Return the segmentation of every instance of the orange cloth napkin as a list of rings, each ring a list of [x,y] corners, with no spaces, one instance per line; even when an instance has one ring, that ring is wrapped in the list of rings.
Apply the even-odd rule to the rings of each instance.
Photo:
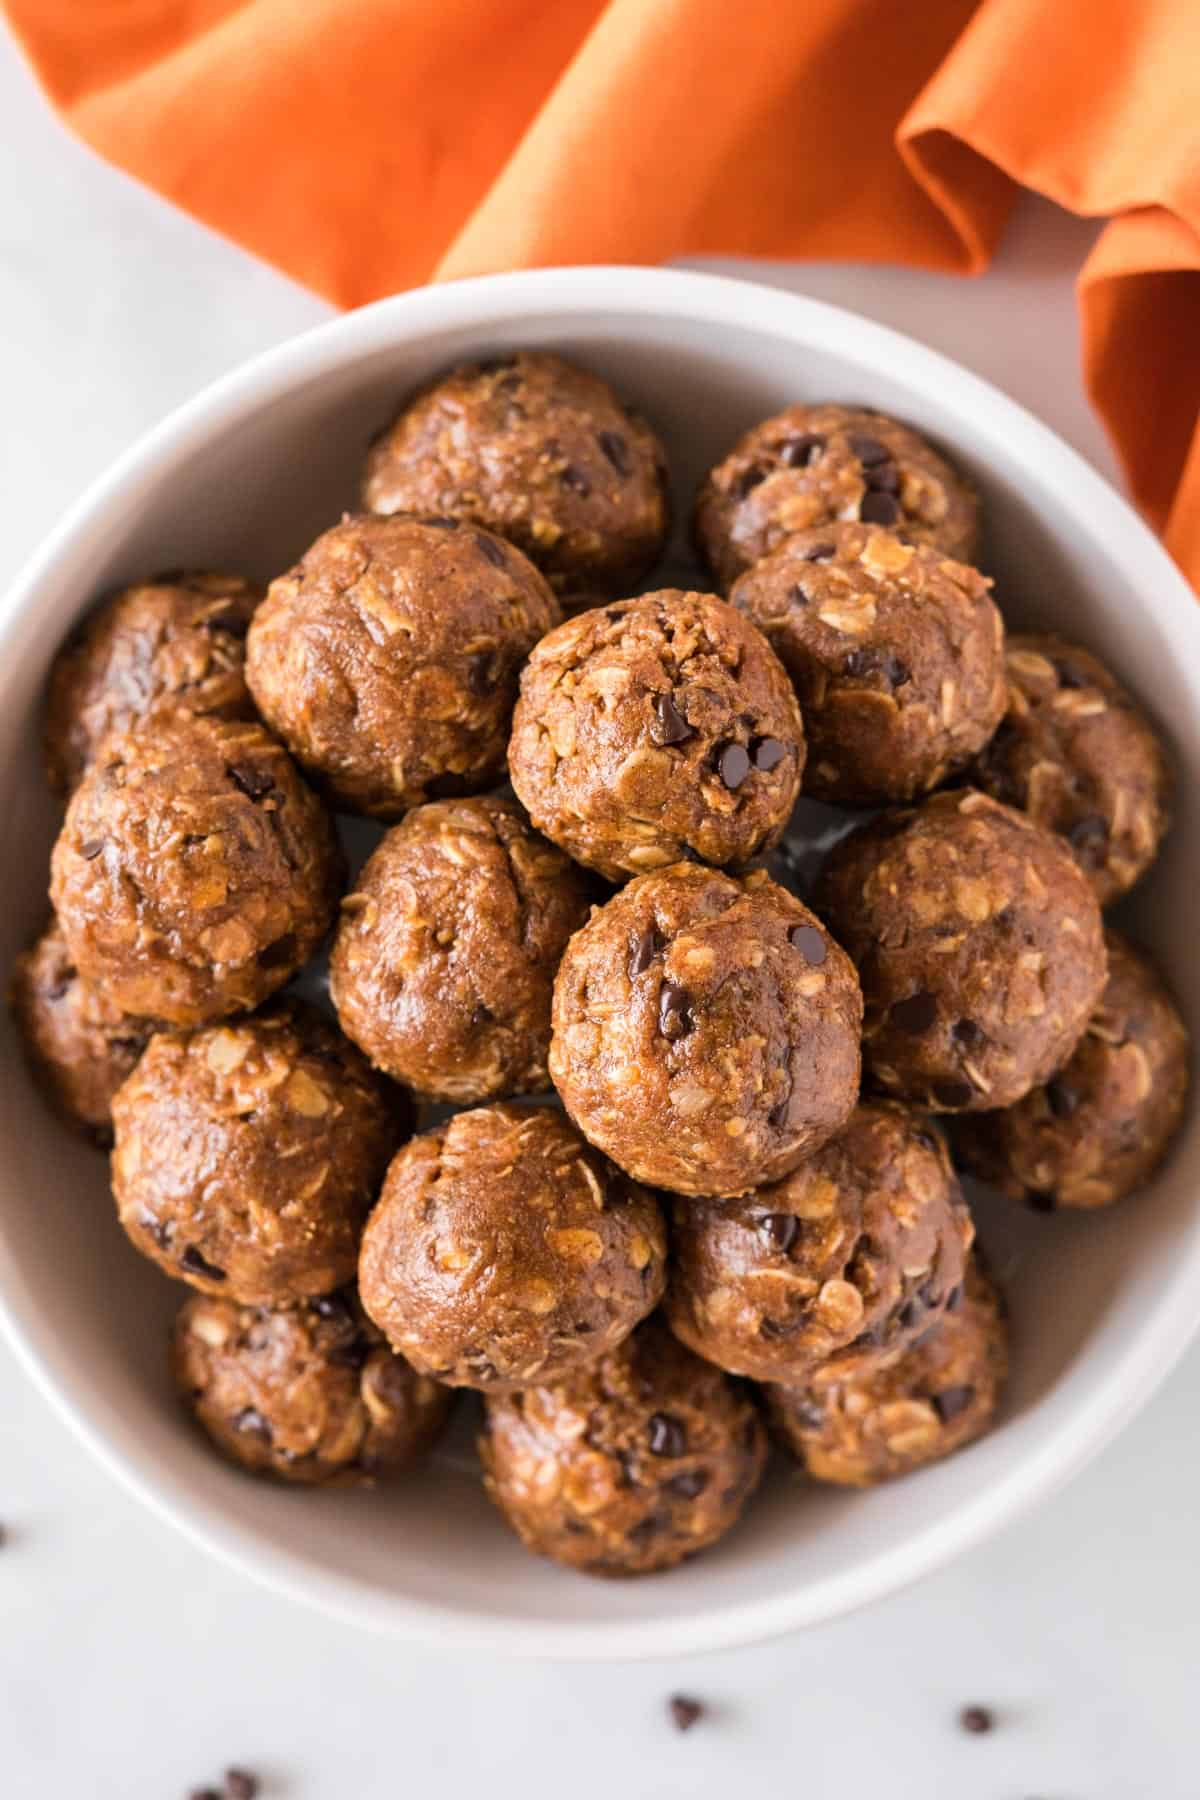
[[[1200,0],[527,0],[2,0],[46,90],[76,130],[101,154],[341,305],[351,306],[417,283],[527,265],[663,259],[698,252],[905,262],[966,273],[986,267],[1019,187],[1030,187],[1077,212],[1110,219],[1079,276],[1086,381],[1121,455],[1133,493],[1196,585],[1200,578]]]

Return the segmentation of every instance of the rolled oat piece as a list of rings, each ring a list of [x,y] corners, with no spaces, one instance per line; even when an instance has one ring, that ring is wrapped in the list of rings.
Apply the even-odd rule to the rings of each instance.
[[[736,581],[729,599],[763,631],[796,685],[809,742],[803,789],[814,799],[849,806],[885,805],[919,797],[968,764],[990,737],[1005,712],[1004,625],[990,594],[991,580],[928,544],[910,543],[882,526],[836,522],[797,533]]]
[[[587,1138],[638,1180],[682,1194],[730,1196],[779,1179],[842,1127],[858,1098],[862,998],[850,960],[806,906],[759,870],[740,878],[682,862],[633,881],[597,911],[568,944],[555,983],[550,1072],[565,1106]]]
[[[624,594],[637,585],[659,559],[670,525],[665,452],[647,422],[622,405],[606,382],[583,368],[550,353],[519,352],[456,368],[415,395],[370,449],[363,487],[364,506],[375,513],[438,513],[480,524],[519,546],[563,596]]]
[[[632,1576],[670,1568],[716,1543],[734,1526],[759,1481],[765,1461],[765,1433],[746,1390],[680,1345],[655,1317],[609,1354],[558,1379],[511,1395],[489,1396],[480,1448],[487,1492],[529,1550],[582,1572],[603,1576]]]
[[[1064,838],[1104,907],[1123,896],[1153,863],[1170,823],[1172,777],[1164,747],[1145,715],[1099,659],[1080,646],[1054,636],[1024,635],[1010,637],[1007,650],[1008,708],[999,728],[972,773],[977,786]]]
[[[558,605],[543,578],[521,553],[492,533],[448,517],[347,517],[316,540],[295,568],[273,582],[247,638],[247,679],[261,713],[316,782],[342,810],[391,820],[426,799],[481,791],[501,780],[519,667],[534,644],[560,617]]]
[[[603,1162],[560,1113],[550,1108],[501,1104],[463,1112],[413,1140],[394,1160],[364,1235],[359,1270],[361,1302],[393,1347],[417,1369],[449,1384],[500,1393],[556,1379],[612,1350],[658,1302],[665,1282],[666,1229],[654,1197]]]
[[[928,544],[946,556],[964,562],[973,562],[978,538],[979,502],[973,486],[914,430],[878,412],[832,404],[793,406],[751,428],[706,478],[697,497],[693,523],[697,544],[723,588],[728,588],[746,569],[774,551],[793,533],[844,520],[889,527],[913,542]]]
[[[856,830],[834,848],[819,881],[814,905],[858,965],[865,1005],[863,1056],[872,1081],[889,1094],[938,1112],[976,1111],[1010,1105],[1052,1075],[1075,1049],[1105,984],[1106,958],[1100,913],[1093,892],[1062,842],[1017,812],[969,789],[934,795],[914,809],[885,814]]]
[[[806,753],[803,726],[788,677],[761,633],[735,610],[711,595],[665,590],[570,619],[537,644],[523,672],[508,757],[513,786],[537,828],[576,859],[615,882],[692,856],[711,864],[744,863],[779,841],[797,797]]]
[[[568,939],[588,916],[592,884],[563,853],[533,831],[518,805],[500,796],[431,803],[415,809],[384,837],[344,900],[330,965],[331,994],[344,1031],[381,1070],[431,1098],[462,1103],[546,1089],[553,975]]]
[[[52,857],[51,898],[76,969],[123,1011],[180,1026],[195,1026],[261,1004],[312,956],[333,920],[343,867],[330,820],[279,744],[258,724],[176,714],[110,738],[74,793]]]
[[[1161,978],[1147,957],[1117,931],[1107,930],[1108,979],[1101,998],[1073,1055],[1047,1084],[1035,1088],[1010,1109],[973,1115],[956,1123],[955,1146],[967,1168],[1001,1192],[1041,1209],[1103,1207],[1136,1191],[1149,1180],[1165,1156],[1182,1121],[1189,1085],[1189,1042],[1187,1029]]]
[[[411,1117],[403,1094],[387,1088],[336,1029],[308,1007],[279,1003],[265,1013],[187,1034],[154,1036],[137,1067],[113,1099],[113,1189],[120,1220],[134,1245],[168,1273],[211,1295],[249,1306],[282,1306],[331,1292],[354,1278],[361,1232],[393,1151]]]
[[[387,1347],[348,1289],[278,1311],[198,1295],[186,1300],[175,1321],[170,1348],[170,1370],[181,1399],[222,1455],[240,1468],[300,1485],[344,1486],[370,1484],[376,1476],[407,1468],[438,1439],[453,1402],[449,1391],[413,1371]]]
[[[783,1180],[736,1200],[676,1202],[671,1233],[671,1270],[666,1309],[672,1332],[699,1355],[732,1373],[784,1384],[802,1383],[817,1366],[835,1364],[844,1371],[907,1349],[939,1320],[961,1288],[973,1227],[941,1133],[929,1120],[888,1103],[859,1105],[843,1129]]]
[[[766,1387],[768,1418],[775,1436],[815,1480],[864,1488],[905,1474],[944,1458],[979,1438],[991,1426],[1008,1370],[1008,1329],[1002,1297],[976,1255],[968,1262],[965,1287],[955,1291],[950,1308],[902,1354],[847,1368],[835,1361],[816,1370],[803,1385]]]
[[[109,732],[129,730],[143,720],[178,710],[230,719],[253,719],[255,709],[244,679],[245,636],[263,591],[239,576],[182,571],[124,588],[97,607],[58,652],[49,675],[43,747],[50,786],[63,794],[72,792]]]

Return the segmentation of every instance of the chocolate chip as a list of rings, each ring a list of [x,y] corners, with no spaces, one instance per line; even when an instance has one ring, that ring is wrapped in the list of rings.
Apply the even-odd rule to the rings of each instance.
[[[225,1773],[226,1800],[256,1800],[260,1790],[259,1780],[255,1775],[241,1768],[231,1767]]]
[[[495,684],[494,660],[491,652],[478,652],[468,658],[466,679],[469,690],[474,694],[481,697],[488,695],[494,690]]]
[[[611,608],[606,611],[606,619],[611,623],[615,623],[620,622],[624,615],[620,608]]]
[[[886,526],[892,524],[899,515],[900,510],[897,500],[890,494],[869,489],[864,495],[860,504],[859,515],[861,521]]]
[[[487,1024],[494,1021],[495,1016],[489,1007],[479,1001],[473,1006],[470,1023],[473,1028],[478,1029]]]
[[[752,466],[741,472],[732,485],[732,492],[735,499],[740,500],[745,498],[750,492],[764,481],[768,473],[766,469],[756,465]]]
[[[668,1704],[672,1721],[676,1729],[681,1732],[686,1732],[704,1716],[705,1709],[699,1701],[687,1695],[677,1694],[670,1697]]]
[[[1071,827],[1067,835],[1073,848],[1085,854],[1100,850],[1106,845],[1108,837],[1108,827],[1106,821],[1099,815],[1093,814],[1082,817]]]
[[[900,1330],[908,1331],[914,1326],[924,1310],[916,1299],[909,1299],[900,1309],[897,1315],[897,1324]]]
[[[235,1415],[232,1422],[236,1431],[256,1437],[268,1445],[272,1440],[272,1429],[270,1423],[255,1407],[245,1407]]]
[[[778,454],[785,466],[796,468],[808,467],[825,448],[826,439],[818,434],[806,433],[786,441],[779,449]]]
[[[370,1345],[365,1338],[357,1335],[348,1343],[333,1346],[327,1353],[327,1360],[331,1365],[345,1367],[357,1370],[364,1366],[370,1354]]]
[[[693,1027],[694,1021],[691,1010],[690,997],[685,989],[669,981],[663,983],[659,998],[659,1028],[662,1035],[670,1040],[676,1040],[688,1034]]]
[[[788,756],[789,746],[777,738],[767,736],[751,738],[750,751],[755,768],[763,772],[769,772]]]
[[[297,955],[297,941],[294,934],[287,933],[266,946],[257,955],[258,965],[264,968],[282,967],[295,962]]]
[[[601,431],[598,435],[598,441],[605,456],[619,475],[626,477],[632,472],[626,440],[618,434],[610,431]]]
[[[935,1084],[933,1088],[933,1097],[937,1104],[943,1108],[954,1109],[968,1105],[974,1096],[974,1089],[966,1082],[948,1081]]]
[[[799,1232],[800,1224],[798,1217],[790,1213],[772,1213],[762,1216],[761,1223],[776,1250],[786,1255],[792,1246]]]
[[[180,1266],[189,1272],[199,1274],[213,1281],[225,1281],[226,1272],[207,1260],[195,1246],[188,1244],[180,1257]]]
[[[474,541],[481,554],[496,568],[507,571],[509,566],[507,555],[504,545],[490,535],[476,531]]]
[[[658,1510],[646,1515],[625,1533],[627,1540],[636,1544],[645,1544],[658,1535],[669,1526],[670,1521]]]
[[[959,1715],[959,1724],[964,1731],[976,1735],[986,1734],[992,1730],[995,1722],[993,1714],[988,1708],[978,1705],[963,1707]]]
[[[848,444],[855,457],[866,467],[890,461],[891,453],[886,445],[871,436],[854,433],[848,435]]]
[[[685,1499],[694,1499],[704,1492],[709,1485],[711,1477],[710,1472],[704,1469],[694,1469],[670,1478],[664,1485],[671,1493]]]
[[[661,693],[654,696],[653,707],[654,718],[650,730],[651,741],[659,746],[675,745],[686,741],[696,733],[679,710],[671,693]]]
[[[264,797],[275,789],[276,784],[273,778],[262,769],[248,764],[226,765],[226,777],[248,797],[256,801]]]
[[[923,1034],[936,1024],[938,1017],[937,1002],[931,993],[920,991],[892,1005],[889,1012],[889,1021],[902,1030],[915,1035]]]
[[[836,555],[836,544],[823,541],[809,547],[803,554],[803,560],[810,562],[820,562],[830,560]]]
[[[717,767],[722,783],[731,791],[736,790],[746,778],[750,771],[751,763],[748,751],[741,745],[735,742],[730,742],[717,749]]]
[[[1031,1210],[1045,1214],[1053,1213],[1056,1209],[1056,1200],[1053,1194],[1035,1191],[1028,1195],[1028,1204]]]
[[[968,1385],[951,1387],[933,1396],[933,1405],[942,1423],[948,1423],[965,1411],[971,1404],[975,1395],[975,1389]]]
[[[584,472],[574,465],[568,463],[560,473],[560,479],[563,485],[586,499],[591,493],[591,485]]]
[[[1061,1078],[1054,1078],[1046,1086],[1046,1097],[1051,1111],[1055,1117],[1062,1119],[1070,1118],[1078,1108],[1080,1097],[1077,1091]]]
[[[775,1104],[771,1109],[768,1116],[768,1122],[775,1130],[782,1130],[787,1126],[790,1109],[790,1094]]]
[[[958,1284],[950,1290],[946,1297],[945,1304],[945,1311],[952,1313],[956,1312],[961,1308],[965,1295],[965,1290],[962,1284]]]
[[[846,654],[843,660],[842,673],[852,678],[860,678],[877,672],[879,665],[878,659],[874,651],[868,648],[855,648]]]
[[[869,490],[895,494],[899,492],[900,482],[899,472],[894,463],[889,462],[865,469],[865,479]]]
[[[104,849],[104,840],[93,839],[84,841],[79,848],[79,854],[84,860],[91,861],[96,859]]]
[[[353,1324],[353,1311],[345,1296],[338,1293],[314,1297],[309,1303],[310,1309],[322,1318],[346,1324]]]
[[[976,1050],[983,1042],[986,1035],[978,1024],[970,1018],[960,1018],[953,1023],[950,1029],[950,1037],[957,1046],[965,1050]]]
[[[664,1457],[678,1458],[687,1452],[687,1437],[684,1425],[676,1416],[666,1413],[658,1412],[650,1416],[648,1423],[648,1443],[651,1454]]]
[[[1090,685],[1089,678],[1075,665],[1064,659],[1055,658],[1053,664],[1061,687],[1069,689],[1080,689]]]
[[[629,979],[634,979],[644,972],[661,953],[663,946],[663,941],[655,927],[651,926],[646,928],[632,944],[628,964]]]
[[[789,942],[800,951],[810,965],[819,966],[825,963],[828,953],[828,948],[824,934],[817,926],[800,923],[789,931]]]
[[[419,523],[432,528],[447,530],[455,530],[459,529],[461,522],[458,518],[442,515],[426,515],[419,518]]]

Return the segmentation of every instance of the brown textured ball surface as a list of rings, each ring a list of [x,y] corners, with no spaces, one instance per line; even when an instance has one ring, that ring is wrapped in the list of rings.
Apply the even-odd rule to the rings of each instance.
[[[390,819],[427,798],[478,791],[495,784],[502,774],[519,667],[535,642],[559,620],[559,607],[543,578],[520,552],[490,532],[447,519],[348,517],[318,538],[293,570],[273,582],[249,632],[246,676],[262,715],[341,808]]]
[[[954,1309],[945,1314],[905,1352],[847,1371],[834,1362],[817,1370],[802,1387],[767,1387],[768,1413],[775,1435],[816,1480],[864,1488],[942,1459],[980,1437],[991,1425],[1008,1369],[1008,1331],[1002,1297],[976,1257],[972,1257]]]
[[[489,1495],[529,1550],[581,1571],[604,1576],[638,1575],[668,1568],[714,1544],[732,1528],[759,1481],[765,1461],[765,1436],[756,1410],[742,1387],[680,1345],[656,1318],[643,1325],[614,1352],[558,1381],[489,1400],[480,1450]]]
[[[729,586],[743,571],[779,547],[791,533],[841,520],[884,525],[963,562],[973,561],[978,535],[978,499],[971,485],[914,430],[881,414],[858,408],[824,404],[793,406],[751,428],[708,475],[697,497],[694,525],[699,546],[722,585]]]
[[[1121,1199],[1143,1185],[1161,1162],[1181,1121],[1189,1085],[1189,1033],[1150,960],[1118,933],[1107,931],[1108,980],[1101,998],[1073,1055],[1046,1086],[1037,1087],[1009,1110],[980,1113],[958,1122],[955,1143],[965,1165],[991,1185],[1016,1199],[1044,1206],[1094,1208]]]
[[[569,943],[556,980],[549,1070],[567,1109],[588,1138],[639,1181],[685,1194],[734,1195],[783,1176],[844,1124],[858,1096],[862,996],[850,960],[803,904],[759,870],[740,878],[689,863],[638,878],[612,898]]]
[[[253,612],[262,597],[260,589],[236,576],[189,571],[125,588],[98,607],[60,650],[50,672],[44,733],[45,758],[51,786],[64,793],[74,788],[109,731],[126,731],[143,719],[176,709],[234,719],[253,718],[254,708],[244,678],[245,637]]]
[[[572,856],[614,881],[668,865],[690,854],[714,864],[743,863],[779,840],[798,795],[805,754],[803,725],[787,675],[762,635],[735,610],[711,595],[666,590],[572,618],[537,644],[523,672],[508,758],[513,785],[536,826]]]
[[[181,1397],[223,1456],[247,1470],[306,1485],[352,1485],[409,1465],[435,1441],[447,1419],[452,1398],[448,1391],[415,1372],[390,1350],[347,1291],[276,1312],[197,1295],[185,1301],[174,1324],[170,1352],[171,1373]]]
[[[563,595],[622,593],[637,585],[660,555],[670,525],[665,458],[661,444],[646,422],[623,406],[601,378],[553,354],[524,352],[454,369],[415,396],[370,450],[363,489],[364,504],[375,513],[430,512],[465,518],[486,526],[519,546]]]
[[[1104,986],[1106,962],[1101,916],[1092,890],[1061,840],[974,789],[935,795],[916,809],[881,816],[844,839],[832,852],[818,884],[816,906],[858,965],[865,1003],[863,1058],[873,1080],[889,1093],[938,1111],[978,1110],[1011,1104],[1051,1076],[1073,1051]]]
[[[136,1247],[167,1271],[204,1292],[250,1305],[279,1306],[332,1291],[354,1277],[361,1230],[407,1116],[403,1095],[386,1090],[358,1052],[315,1012],[282,1003],[263,1014],[187,1034],[156,1035],[114,1100],[113,1189],[121,1222]]]
[[[395,1157],[363,1238],[359,1277],[363,1305],[396,1350],[418,1369],[450,1384],[501,1392],[555,1379],[613,1349],[659,1301],[665,1280],[665,1226],[655,1199],[602,1161],[561,1114],[549,1108],[501,1104],[456,1114],[449,1122],[413,1140]]]
[[[343,1028],[380,1069],[432,1098],[466,1102],[546,1089],[553,974],[570,935],[587,917],[591,895],[588,879],[559,850],[535,833],[514,801],[490,796],[434,803],[415,809],[380,842],[343,904],[330,967],[331,993]]]
[[[12,1008],[32,1070],[45,1094],[63,1119],[101,1147],[111,1143],[111,1105],[113,1094],[130,1073],[144,1049],[151,1027],[147,1021],[125,1015],[108,1000],[105,990],[81,979],[57,922],[53,920],[33,946],[18,959],[12,979]]]
[[[1128,891],[1152,863],[1170,823],[1171,773],[1162,744],[1134,701],[1097,658],[1082,647],[1052,636],[1025,635],[1010,638],[1007,651],[1008,707],[1001,726],[977,762],[973,778],[981,789],[1029,814],[1038,824],[1064,837],[1104,907]]]
[[[796,534],[737,580],[729,599],[762,629],[796,685],[808,741],[804,791],[822,801],[846,805],[885,804],[921,796],[965,764],[982,748],[1003,716],[1006,700],[1003,624],[985,576],[928,545],[907,543],[887,528],[859,523],[836,523]]]
[[[330,821],[278,742],[257,724],[177,715],[111,738],[74,793],[52,857],[51,898],[76,967],[124,1011],[192,1027],[261,1004],[312,956],[333,919],[343,867]]]
[[[891,1104],[859,1106],[843,1129],[783,1180],[737,1200],[676,1202],[667,1313],[674,1334],[710,1363],[760,1381],[799,1382],[818,1364],[833,1362],[843,1369],[907,1347],[945,1312],[962,1283],[973,1228],[941,1135],[925,1120]]]

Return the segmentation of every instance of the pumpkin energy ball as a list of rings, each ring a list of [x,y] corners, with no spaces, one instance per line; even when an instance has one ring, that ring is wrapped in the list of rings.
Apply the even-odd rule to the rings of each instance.
[[[796,532],[847,520],[885,526],[961,562],[973,561],[978,535],[978,500],[973,488],[916,431],[881,414],[858,408],[826,404],[793,406],[752,428],[708,475],[697,497],[694,524],[697,543],[724,588]]]
[[[378,1068],[434,1099],[465,1102],[546,1089],[553,974],[568,939],[589,914],[590,883],[565,855],[534,832],[515,801],[492,796],[426,804],[415,809],[381,841],[343,905],[331,962],[331,993],[343,1028]]]
[[[759,1481],[765,1461],[765,1434],[746,1390],[680,1345],[656,1318],[646,1323],[611,1353],[552,1382],[487,1400],[485,1430],[480,1442],[487,1492],[529,1550],[586,1573],[608,1576],[638,1575],[668,1568],[714,1544],[732,1528]]]
[[[273,582],[249,632],[246,677],[261,713],[340,808],[387,819],[428,798],[484,790],[501,779],[519,666],[535,642],[561,617],[557,603],[541,575],[521,553],[490,532],[446,518],[348,516],[317,540],[293,570]]]
[[[802,1386],[766,1388],[768,1416],[776,1436],[815,1480],[865,1488],[947,1457],[982,1435],[991,1425],[1007,1373],[1008,1335],[1003,1299],[975,1255],[967,1265],[965,1288],[956,1290],[950,1309],[899,1356],[882,1357],[871,1363],[845,1367],[835,1360],[817,1369]]]
[[[1008,708],[1001,725],[977,763],[973,777],[979,787],[1065,838],[1104,907],[1125,894],[1153,862],[1170,822],[1171,773],[1159,738],[1127,692],[1091,652],[1053,636],[1014,636],[1007,650]]]
[[[942,1316],[961,1286],[973,1228],[940,1133],[920,1117],[887,1103],[858,1106],[844,1129],[781,1181],[738,1200],[676,1202],[671,1240],[672,1260],[666,1311],[674,1334],[708,1361],[731,1372],[764,1381],[798,1383],[818,1364],[854,1365],[905,1349]]]
[[[280,1306],[328,1293],[354,1278],[361,1230],[407,1116],[403,1097],[387,1091],[355,1048],[310,1008],[279,1004],[268,1012],[187,1034],[156,1035],[114,1100],[113,1189],[121,1222],[136,1247],[170,1273],[204,1292],[251,1306]]]
[[[816,908],[857,963],[865,1002],[863,1057],[871,1078],[890,1094],[938,1111],[982,1110],[1010,1105],[1051,1076],[1074,1050],[1105,985],[1106,959],[1100,913],[1091,888],[1061,840],[974,789],[937,794],[913,810],[883,815],[844,838],[832,851],[818,884]]]
[[[333,920],[343,868],[330,821],[280,745],[258,724],[176,714],[110,738],[74,793],[52,859],[51,898],[77,971],[125,1012],[192,1027],[261,1004],[312,956]]]
[[[33,1073],[61,1117],[99,1146],[106,1147],[112,1142],[111,1105],[113,1094],[130,1073],[144,1049],[151,1029],[148,1021],[127,1016],[111,1003],[103,989],[81,979],[56,920],[52,921],[31,949],[18,958],[12,981],[12,1008]]]
[[[65,794],[74,788],[110,730],[126,731],[146,718],[177,709],[231,719],[253,719],[255,710],[244,680],[245,638],[251,617],[262,596],[258,588],[237,576],[180,572],[126,588],[98,607],[60,650],[50,672],[44,733],[46,763],[51,786]]]
[[[1188,1091],[1188,1033],[1154,966],[1126,939],[1112,930],[1107,931],[1108,983],[1074,1054],[1047,1084],[1034,1089],[1009,1110],[980,1113],[957,1123],[955,1143],[965,1165],[991,1186],[1041,1209],[1099,1207],[1122,1198],[1144,1185],[1162,1160],[1181,1121]]]
[[[306,1485],[352,1485],[409,1465],[436,1440],[449,1414],[450,1392],[416,1373],[390,1351],[347,1290],[274,1312],[200,1294],[185,1301],[174,1324],[170,1354],[171,1372],[180,1396],[223,1456],[247,1470]]]
[[[715,596],[666,590],[572,618],[537,644],[523,672],[508,759],[513,786],[538,828],[576,859],[614,881],[692,856],[711,864],[743,863],[779,841],[798,795],[805,754],[803,725],[787,675],[762,635],[741,615]]]
[[[553,354],[524,352],[458,368],[418,393],[370,449],[363,490],[364,506],[377,513],[427,512],[471,520],[510,540],[544,571],[555,590],[566,595],[624,593],[637,585],[659,558],[670,526],[665,456],[660,442],[645,421],[623,407],[605,381]]]
[[[729,599],[764,632],[793,680],[801,706],[809,748],[804,784],[806,794],[834,805],[883,805],[921,796],[971,760],[996,729],[1006,705],[1003,623],[982,574],[927,544],[908,543],[884,527],[856,522],[827,525],[797,533],[736,581]]]
[[[861,993],[850,960],[803,904],[759,870],[740,878],[689,863],[636,878],[599,910],[568,944],[555,984],[550,1072],[567,1109],[587,1138],[639,1181],[685,1194],[729,1196],[781,1178],[845,1124],[858,1096]]]
[[[558,1378],[612,1350],[658,1302],[665,1281],[665,1226],[654,1198],[607,1166],[556,1109],[503,1104],[464,1112],[412,1141],[395,1157],[363,1238],[359,1275],[362,1304],[390,1342],[415,1368],[449,1384],[502,1392]]]

